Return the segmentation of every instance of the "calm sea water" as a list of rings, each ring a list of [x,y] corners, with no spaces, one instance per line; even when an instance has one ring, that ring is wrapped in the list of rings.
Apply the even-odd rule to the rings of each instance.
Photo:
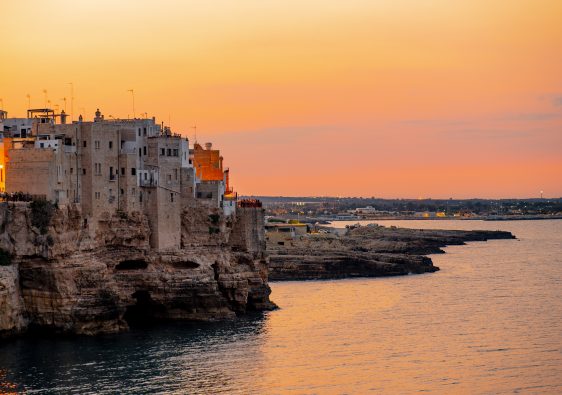
[[[499,229],[512,231],[520,239],[491,241],[447,248],[447,254],[432,256],[434,262],[443,269],[438,273],[391,278],[272,283],[272,299],[282,308],[276,311],[215,324],[174,324],[105,337],[61,339],[22,339],[0,344],[0,392],[21,391],[31,394],[64,393],[86,394],[143,393],[337,394],[344,393],[562,393],[562,221],[491,222],[469,221],[383,221],[387,225],[422,228],[472,229]]]

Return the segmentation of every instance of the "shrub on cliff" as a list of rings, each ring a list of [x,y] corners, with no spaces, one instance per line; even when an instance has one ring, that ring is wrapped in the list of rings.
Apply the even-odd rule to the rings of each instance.
[[[11,255],[6,251],[0,248],[0,266],[7,266],[11,264]]]
[[[31,212],[31,222],[32,226],[38,228],[41,234],[46,234],[55,210],[56,206],[52,203],[44,199],[33,200],[30,204]]]

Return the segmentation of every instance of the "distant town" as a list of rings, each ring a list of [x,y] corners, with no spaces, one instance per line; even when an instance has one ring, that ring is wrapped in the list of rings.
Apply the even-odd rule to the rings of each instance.
[[[393,199],[350,197],[283,197],[251,196],[262,201],[266,211],[266,215],[270,217],[307,222],[342,220],[397,219],[481,219],[490,220],[541,219],[562,218],[562,198],[502,199],[497,200],[491,199]]]

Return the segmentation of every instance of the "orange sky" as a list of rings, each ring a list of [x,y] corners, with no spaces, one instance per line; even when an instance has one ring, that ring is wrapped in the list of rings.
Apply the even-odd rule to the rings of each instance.
[[[109,0],[86,1],[64,0],[43,1],[25,0],[2,2],[0,92],[4,108],[13,116],[24,115],[29,92],[32,106],[43,107],[45,88],[52,105],[63,106],[62,97],[70,97],[69,81],[75,83],[75,114],[84,113],[90,119],[98,106],[106,116],[125,117],[133,114],[129,89],[136,90],[136,115],[147,112],[191,137],[190,125],[197,124],[199,142],[211,141],[222,150],[236,189],[244,194],[409,197],[537,197],[542,189],[546,196],[562,196],[562,0],[427,0],[267,1]]]

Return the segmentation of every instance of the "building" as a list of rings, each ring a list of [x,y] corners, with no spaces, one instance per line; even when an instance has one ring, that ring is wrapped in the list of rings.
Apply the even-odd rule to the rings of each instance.
[[[0,175],[6,183],[0,185],[8,193],[22,192],[55,202],[60,205],[76,205],[80,207],[85,227],[95,233],[98,219],[108,214],[130,215],[139,211],[147,216],[151,229],[151,247],[162,250],[180,247],[181,217],[184,210],[199,207],[221,210],[227,215],[232,215],[236,207],[236,196],[228,184],[228,170],[223,170],[221,157],[218,150],[212,150],[210,142],[205,150],[197,143],[190,152],[188,139],[156,123],[156,118],[106,119],[98,108],[92,121],[85,121],[81,115],[77,122],[66,123],[66,113],[56,114],[50,109],[28,110],[28,118],[7,118],[7,113],[2,113],[2,144],[0,148],[0,165],[5,172]]]

